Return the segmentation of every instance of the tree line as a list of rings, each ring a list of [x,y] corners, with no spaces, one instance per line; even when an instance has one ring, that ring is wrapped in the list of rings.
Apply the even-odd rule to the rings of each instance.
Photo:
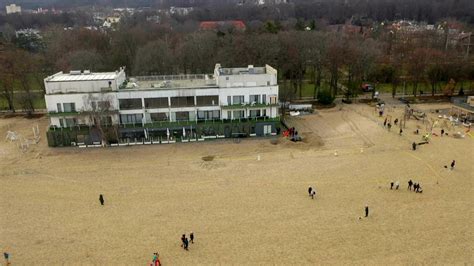
[[[88,69],[95,72],[115,70],[124,65],[128,75],[152,75],[198,73],[212,73],[215,63],[221,63],[224,67],[270,64],[278,70],[282,98],[289,99],[308,96],[307,87],[311,86],[311,96],[315,98],[323,92],[333,96],[343,94],[350,98],[358,93],[361,83],[390,84],[394,93],[400,87],[409,84],[410,92],[416,96],[422,88],[430,87],[433,94],[438,90],[441,82],[447,83],[451,78],[460,83],[474,79],[473,57],[464,46],[448,45],[446,36],[437,32],[429,31],[401,34],[381,28],[351,33],[340,31],[305,30],[305,27],[285,28],[276,21],[269,21],[243,32],[228,27],[217,31],[177,31],[165,23],[158,24],[134,17],[124,18],[116,31],[100,31],[81,28],[66,30],[60,25],[48,26],[42,29],[41,38],[20,38],[14,35],[2,35],[0,46],[0,92],[7,109],[12,111],[19,109],[34,111],[36,101],[44,94],[43,78],[59,71],[82,70]]]

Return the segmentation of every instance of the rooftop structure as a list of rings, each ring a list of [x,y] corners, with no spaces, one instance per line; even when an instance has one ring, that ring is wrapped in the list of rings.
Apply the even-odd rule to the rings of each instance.
[[[240,20],[231,20],[229,21],[202,21],[200,24],[199,29],[202,30],[217,30],[228,27],[233,27],[237,30],[245,30],[246,26],[244,22]]]

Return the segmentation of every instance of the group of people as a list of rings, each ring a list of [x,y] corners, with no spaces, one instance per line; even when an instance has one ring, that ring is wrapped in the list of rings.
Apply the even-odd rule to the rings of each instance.
[[[308,194],[313,200],[316,194],[316,189],[314,189],[310,186],[309,186],[308,190]]]
[[[410,179],[408,182],[408,188],[411,192],[413,186],[413,191],[416,193],[422,193],[423,191],[422,187],[421,187],[420,183],[415,183]]]
[[[183,234],[181,238],[181,248],[182,246],[184,250],[189,250],[188,247],[189,247],[189,243],[194,243],[194,234],[195,233],[191,232],[189,238],[189,240],[186,235],[187,234]]]

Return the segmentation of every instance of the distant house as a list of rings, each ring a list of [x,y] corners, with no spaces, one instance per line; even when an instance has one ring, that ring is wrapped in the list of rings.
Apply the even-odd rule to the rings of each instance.
[[[186,16],[187,15],[195,9],[192,7],[177,7],[171,6],[169,10],[169,13],[174,15],[174,14],[182,16]]]
[[[110,16],[106,18],[103,24],[103,27],[108,28],[110,28],[116,25],[120,22],[120,17],[118,16]]]
[[[240,20],[232,20],[230,21],[204,21],[200,23],[199,29],[202,30],[219,30],[233,27],[235,29],[239,31],[243,31],[247,28],[244,22]]]
[[[18,6],[14,4],[10,4],[5,7],[6,9],[6,14],[22,13],[21,12],[21,6]]]

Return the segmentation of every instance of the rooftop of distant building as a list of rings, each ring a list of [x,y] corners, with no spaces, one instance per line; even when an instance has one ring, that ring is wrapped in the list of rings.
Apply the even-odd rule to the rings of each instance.
[[[76,71],[71,71],[67,73],[59,72],[53,75],[46,78],[45,81],[48,82],[56,82],[79,81],[86,81],[107,80],[112,80],[116,79],[119,74],[119,71],[113,72],[99,72],[95,73],[88,70],[82,71],[78,70]]]

